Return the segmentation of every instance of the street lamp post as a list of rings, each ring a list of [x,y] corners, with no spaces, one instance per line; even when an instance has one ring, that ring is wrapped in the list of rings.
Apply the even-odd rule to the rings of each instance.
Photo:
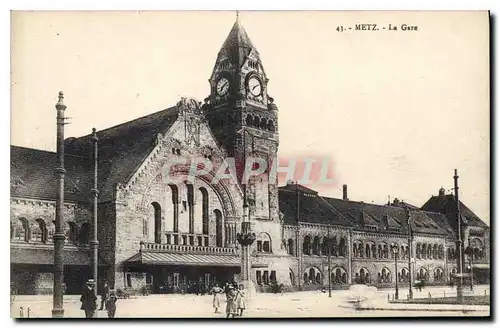
[[[327,246],[328,264],[328,279],[329,297],[333,296],[331,294],[331,241],[332,243],[330,236],[330,225],[328,225],[327,229]]]
[[[92,130],[92,143],[93,147],[94,167],[94,185],[91,190],[93,197],[93,214],[92,235],[92,239],[90,243],[92,252],[92,275],[95,282],[94,294],[97,299],[98,293],[98,244],[97,228],[98,220],[97,214],[98,206],[98,144],[98,140],[97,133],[95,127]],[[97,317],[98,314],[96,310],[94,313],[94,317]]]
[[[408,298],[411,299],[413,298],[413,289],[412,291],[413,275],[412,265],[413,255],[413,235],[411,225],[411,218],[410,211],[407,205],[405,203],[404,206],[407,221],[408,233],[408,269],[409,287],[409,291]]]
[[[241,274],[244,287],[248,294],[253,294],[253,285],[251,281],[250,274],[251,269],[250,248],[256,238],[255,233],[251,232],[251,226],[249,210],[249,206],[247,200],[247,194],[246,181],[242,181],[243,187],[243,214],[241,228],[241,233],[237,233],[237,240],[242,247],[241,250]],[[243,133],[243,167],[246,171],[246,138]],[[244,171],[241,179],[246,179]],[[242,131],[246,132],[245,127]]]
[[[463,300],[463,256],[462,233],[462,229],[461,224],[462,224],[459,198],[458,189],[459,191],[458,182],[458,176],[457,169],[455,169],[454,180],[454,187],[456,211],[457,229],[458,230],[456,243],[457,255],[457,272],[459,276],[457,280],[457,299],[459,304],[462,304]]]
[[[395,299],[397,300],[399,299],[398,288],[398,269],[397,265],[399,250],[399,248],[397,244],[393,244],[392,247],[392,251],[394,255],[395,263]]]
[[[64,112],[67,108],[64,102],[64,96],[62,90],[59,94],[59,100],[55,107],[57,111],[57,153],[58,165],[55,170],[56,172],[58,185],[56,198],[55,221],[55,232],[53,236],[54,244],[54,271],[53,294],[53,302],[52,317],[57,318],[64,317],[63,298],[63,275],[64,269],[63,252],[65,237],[63,226],[64,186],[65,175],[64,158],[64,129],[65,121]]]
[[[473,256],[474,254],[473,249],[471,244],[471,240],[472,239],[468,238],[468,246],[465,250],[465,254],[467,255],[469,259],[470,275],[470,290],[473,291]]]

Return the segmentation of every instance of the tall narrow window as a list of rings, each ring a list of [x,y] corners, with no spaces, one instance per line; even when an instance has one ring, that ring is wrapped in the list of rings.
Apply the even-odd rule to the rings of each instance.
[[[308,255],[310,255],[311,242],[311,238],[310,236],[306,236],[304,237],[303,246],[303,254]]]
[[[213,211],[216,219],[216,246],[219,247],[223,247],[223,229],[222,214],[220,210],[217,209]]]
[[[76,244],[77,240],[77,228],[75,223],[73,222],[68,222],[68,226],[65,232],[66,232],[66,242],[70,244]]]
[[[41,219],[37,219],[34,224],[32,232],[32,239],[35,241],[41,242],[45,243],[47,240],[47,232],[45,222]]]
[[[185,182],[186,188],[187,204],[188,208],[189,226],[189,233],[192,234],[194,233],[194,192],[193,185],[188,183],[187,181]]]
[[[172,229],[174,233],[179,231],[179,211],[178,207],[179,201],[179,195],[177,186],[173,185],[169,185],[172,195],[173,215],[173,225]]]
[[[89,244],[90,226],[88,223],[83,223],[80,229],[78,237],[78,241],[80,245],[87,245]]]
[[[344,237],[341,237],[340,240],[339,249],[339,253],[338,251],[339,256],[344,257],[345,257],[347,253],[346,240]]]
[[[161,226],[162,222],[161,213],[161,207],[158,202],[153,202],[151,204],[154,210],[154,224],[155,238],[154,236],[155,243],[161,243]]]
[[[288,239],[288,254],[290,255],[294,255],[294,244],[293,239],[289,238],[291,239]]]
[[[257,270],[256,273],[256,280],[258,285],[261,285],[262,283],[262,272],[259,270]]]
[[[28,241],[29,239],[29,228],[28,221],[24,218],[20,218],[16,221],[16,225],[14,229],[14,240],[23,241]]]
[[[203,188],[199,188],[200,191],[202,196],[202,234],[207,235],[209,234],[209,200],[208,193],[206,189],[202,187]]]

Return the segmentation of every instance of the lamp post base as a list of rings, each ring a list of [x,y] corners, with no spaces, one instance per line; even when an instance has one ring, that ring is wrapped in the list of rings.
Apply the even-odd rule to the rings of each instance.
[[[257,293],[254,283],[250,280],[244,280],[239,283],[244,286],[245,294],[245,295],[247,299],[248,300],[255,297]]]
[[[64,309],[60,308],[53,308],[52,311],[52,317],[55,318],[63,318],[64,316]]]

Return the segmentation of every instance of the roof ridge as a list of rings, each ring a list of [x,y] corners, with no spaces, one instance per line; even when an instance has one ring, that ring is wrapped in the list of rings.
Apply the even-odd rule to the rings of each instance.
[[[119,127],[122,127],[128,124],[136,123],[136,122],[152,116],[157,115],[161,113],[166,112],[173,109],[177,109],[177,105],[174,105],[174,106],[154,112],[134,119],[129,121],[126,121],[104,129],[103,130],[99,130],[97,131],[98,135],[108,131],[115,129]],[[83,139],[87,137],[91,137],[93,135],[90,133],[79,137],[70,137],[65,139],[65,141],[74,138],[77,140]]]

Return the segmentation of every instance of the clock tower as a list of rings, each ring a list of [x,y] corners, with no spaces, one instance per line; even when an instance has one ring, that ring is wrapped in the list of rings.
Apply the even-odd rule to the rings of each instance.
[[[209,81],[211,89],[210,95],[206,98],[204,108],[208,122],[214,135],[218,142],[225,150],[229,157],[234,157],[237,164],[238,175],[240,179],[244,168],[242,164],[249,158],[254,157],[262,158],[269,164],[276,159],[279,140],[278,136],[277,109],[273,99],[268,93],[268,80],[259,53],[251,41],[238,18],[237,19],[219,52]],[[249,181],[247,195],[251,216],[266,219],[278,219],[278,208],[276,182],[267,183],[270,166],[265,174]]]

